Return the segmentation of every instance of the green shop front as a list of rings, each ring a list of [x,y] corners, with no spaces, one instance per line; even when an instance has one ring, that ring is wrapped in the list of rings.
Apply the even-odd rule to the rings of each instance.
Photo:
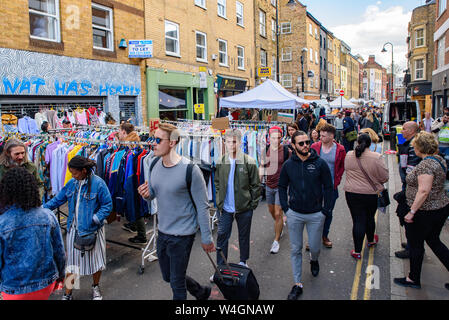
[[[148,105],[147,115],[148,119],[153,118],[159,118],[163,120],[192,119],[201,120],[209,120],[215,112],[214,78],[208,75],[199,73],[171,71],[162,69],[147,68],[146,72],[147,98],[147,107]],[[195,104],[204,104],[204,113],[195,114],[194,109]]]

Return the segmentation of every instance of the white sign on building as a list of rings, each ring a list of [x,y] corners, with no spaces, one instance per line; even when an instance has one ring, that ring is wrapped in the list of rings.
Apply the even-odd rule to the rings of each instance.
[[[151,40],[130,40],[129,42],[129,46],[128,57],[131,58],[152,58],[153,56],[153,41]]]

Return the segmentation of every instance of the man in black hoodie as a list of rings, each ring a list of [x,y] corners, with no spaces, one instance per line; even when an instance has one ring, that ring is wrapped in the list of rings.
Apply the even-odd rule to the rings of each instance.
[[[311,274],[316,277],[319,272],[318,258],[321,246],[321,238],[326,214],[330,212],[333,193],[333,188],[331,172],[326,162],[317,155],[316,151],[310,148],[310,139],[304,131],[296,131],[292,137],[292,142],[295,152],[283,166],[280,176],[278,187],[281,206],[287,217],[287,222],[290,233],[292,268],[295,284],[288,296],[288,300],[296,300],[302,294],[303,286],[301,282],[302,270],[303,226],[307,227],[311,258]]]

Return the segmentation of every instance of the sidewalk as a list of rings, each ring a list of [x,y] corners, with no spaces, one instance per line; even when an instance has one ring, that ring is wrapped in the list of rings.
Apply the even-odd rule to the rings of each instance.
[[[449,273],[429,247],[425,243],[425,253],[422,270],[421,283],[421,289],[405,288],[397,285],[393,283],[393,278],[406,276],[409,272],[409,259],[400,259],[395,257],[394,252],[401,250],[401,242],[406,242],[405,231],[403,227],[400,227],[399,220],[396,213],[397,202],[392,198],[395,193],[401,190],[401,181],[399,176],[398,165],[396,155],[386,155],[390,174],[389,185],[389,191],[391,200],[390,211],[390,263],[391,285],[391,300],[449,300],[449,291],[443,285],[449,282]],[[449,221],[447,221],[441,233],[441,240],[447,246],[449,246]]]

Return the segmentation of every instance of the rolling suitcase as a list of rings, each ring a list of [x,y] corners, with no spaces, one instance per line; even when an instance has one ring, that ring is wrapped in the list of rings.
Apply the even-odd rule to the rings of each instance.
[[[226,265],[218,265],[218,267],[208,253],[207,254],[216,271],[214,275],[214,282],[227,300],[258,300],[260,292],[258,283],[251,269],[241,265],[235,264],[229,264],[220,248],[215,249],[220,253]]]

